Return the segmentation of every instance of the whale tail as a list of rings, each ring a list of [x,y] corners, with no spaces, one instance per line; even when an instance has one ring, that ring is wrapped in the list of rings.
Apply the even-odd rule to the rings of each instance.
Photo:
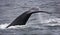
[[[39,11],[39,9],[38,9],[33,8],[25,12],[16,18],[11,24],[6,27],[7,28],[11,26],[20,25],[25,25],[29,18],[33,13],[38,13],[39,12],[51,14],[50,12],[43,11]]]

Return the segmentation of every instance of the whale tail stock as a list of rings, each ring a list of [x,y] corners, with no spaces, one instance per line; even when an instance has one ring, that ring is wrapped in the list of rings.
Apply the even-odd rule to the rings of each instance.
[[[52,14],[52,13],[44,11],[39,11],[39,9],[33,8],[25,12],[16,18],[11,24],[6,27],[7,28],[11,26],[20,25],[25,25],[29,18],[33,13],[38,13],[39,12],[43,13]]]

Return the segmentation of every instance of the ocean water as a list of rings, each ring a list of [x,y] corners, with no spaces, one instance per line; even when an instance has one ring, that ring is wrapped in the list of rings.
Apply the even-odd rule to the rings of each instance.
[[[60,0],[0,0],[0,35],[60,35],[60,15],[59,17],[60,13]],[[45,11],[50,12],[53,14],[40,13],[32,14],[28,21],[27,21],[26,25],[23,25],[19,26],[21,25],[12,26],[8,28],[6,28],[12,21],[24,12],[30,9],[31,8],[35,8],[33,7],[38,7],[39,9]]]

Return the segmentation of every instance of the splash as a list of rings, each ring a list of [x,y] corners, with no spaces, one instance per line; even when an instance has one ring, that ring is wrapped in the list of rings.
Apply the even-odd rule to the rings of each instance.
[[[20,25],[10,26],[9,28],[5,28],[11,23],[4,23],[6,24],[1,24],[0,27],[0,29],[9,29],[14,28],[12,29],[21,28],[26,28],[27,25]]]
[[[44,26],[60,26],[60,18],[52,18],[54,19],[50,18],[49,20],[46,20],[44,24],[46,25]]]
[[[5,24],[1,24],[0,27],[0,29],[5,29],[10,23],[7,24],[6,22]]]

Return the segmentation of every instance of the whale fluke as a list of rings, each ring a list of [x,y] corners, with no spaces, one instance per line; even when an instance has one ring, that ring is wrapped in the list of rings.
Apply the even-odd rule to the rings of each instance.
[[[32,14],[40,12],[43,13],[51,14],[50,12],[42,11],[38,11],[40,10],[36,9],[33,8],[25,12],[16,18],[11,24],[6,27],[7,28],[11,26],[20,25],[25,25],[29,18]]]

